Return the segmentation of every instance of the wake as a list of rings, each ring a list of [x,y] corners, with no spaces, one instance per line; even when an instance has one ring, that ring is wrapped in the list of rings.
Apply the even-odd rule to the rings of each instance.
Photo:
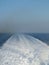
[[[48,45],[47,45],[43,42],[27,34],[15,34],[9,38],[5,43],[0,50],[0,65],[49,65],[49,49]]]

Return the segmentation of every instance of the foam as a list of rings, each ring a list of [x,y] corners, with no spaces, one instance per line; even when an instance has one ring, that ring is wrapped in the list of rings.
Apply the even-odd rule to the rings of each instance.
[[[48,65],[49,63],[49,49],[48,45],[47,45],[41,41],[29,35],[25,34],[13,34],[15,35],[11,36],[11,39],[10,37],[2,47],[0,50],[0,65]]]

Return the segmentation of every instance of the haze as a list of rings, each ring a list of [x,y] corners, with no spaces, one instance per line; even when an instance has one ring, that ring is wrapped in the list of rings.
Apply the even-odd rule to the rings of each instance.
[[[18,0],[0,0],[0,32],[4,33],[5,32],[13,32],[11,33],[16,32],[29,32],[34,33],[32,32],[39,33],[49,33],[49,0],[20,0],[22,1]]]

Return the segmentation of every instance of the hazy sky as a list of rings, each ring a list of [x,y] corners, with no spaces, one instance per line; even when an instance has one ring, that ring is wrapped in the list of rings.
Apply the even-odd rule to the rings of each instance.
[[[49,0],[0,0],[0,32],[41,32],[39,33],[43,32],[47,33],[48,32],[49,34]]]

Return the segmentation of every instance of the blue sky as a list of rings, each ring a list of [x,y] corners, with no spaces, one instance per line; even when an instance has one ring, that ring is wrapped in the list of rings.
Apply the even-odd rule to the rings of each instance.
[[[0,0],[0,32],[39,32],[42,33],[40,32],[44,33],[43,32],[47,33],[48,32],[49,34],[49,0]]]

